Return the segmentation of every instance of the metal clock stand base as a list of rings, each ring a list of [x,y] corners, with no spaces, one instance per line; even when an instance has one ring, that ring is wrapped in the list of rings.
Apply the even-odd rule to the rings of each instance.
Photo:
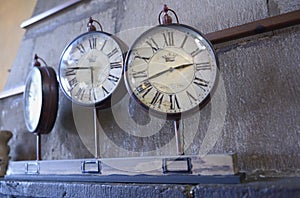
[[[152,183],[213,183],[240,183],[243,179],[244,175],[238,172],[235,154],[217,154],[213,155],[208,155],[201,157],[195,155],[175,156],[136,157],[132,158],[112,158],[90,159],[58,160],[24,161],[20,161],[10,162],[7,172],[6,179],[35,180],[68,181],[82,181],[105,182],[114,182],[118,183],[123,182]]]

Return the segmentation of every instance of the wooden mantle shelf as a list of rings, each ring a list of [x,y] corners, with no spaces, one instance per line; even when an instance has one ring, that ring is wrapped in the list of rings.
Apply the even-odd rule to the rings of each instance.
[[[218,31],[206,34],[205,36],[210,40],[212,44],[217,44],[225,42],[234,40],[245,37],[263,33],[283,28],[295,25],[300,24],[300,10],[296,10],[298,11],[295,11],[260,20],[259,20],[234,27],[225,29]]]

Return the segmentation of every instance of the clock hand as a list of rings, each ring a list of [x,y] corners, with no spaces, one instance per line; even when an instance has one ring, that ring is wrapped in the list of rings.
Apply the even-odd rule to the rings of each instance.
[[[94,74],[93,76],[94,67],[90,67],[91,71],[91,79],[92,87],[94,87]]]
[[[81,69],[92,69],[92,67],[67,67],[67,69],[72,69],[76,70]]]
[[[173,70],[173,68],[171,67],[167,69],[155,74],[144,80],[143,81],[149,80],[157,77],[165,73]]]
[[[193,65],[195,64],[191,63],[189,64],[185,64],[174,67],[173,66],[174,71],[176,69],[182,69]]]
[[[155,74],[144,80],[142,81],[146,81],[157,77],[167,72],[172,72],[173,70],[182,69],[193,65],[195,64],[192,63],[188,64],[184,64],[173,67],[171,67],[167,69]]]

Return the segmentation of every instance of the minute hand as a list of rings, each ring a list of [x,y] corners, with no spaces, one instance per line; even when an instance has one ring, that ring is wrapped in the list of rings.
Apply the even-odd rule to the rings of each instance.
[[[155,74],[144,80],[145,82],[145,80],[149,80],[157,77],[163,74],[168,72],[172,72],[173,70],[187,68],[185,67],[191,66],[194,64],[192,63],[188,64],[179,65],[174,67],[171,67],[167,69]]]

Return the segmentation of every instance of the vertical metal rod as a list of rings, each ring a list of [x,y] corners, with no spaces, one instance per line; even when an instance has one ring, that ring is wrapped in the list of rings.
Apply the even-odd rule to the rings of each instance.
[[[41,140],[40,135],[38,132],[36,135],[36,159],[37,161],[41,160]]]
[[[98,137],[97,124],[97,111],[95,107],[93,112],[94,120],[94,130],[95,146],[95,158],[100,158],[100,153],[97,151],[99,151],[98,147],[99,147]]]
[[[179,128],[180,126],[180,120],[175,120],[174,122],[174,126],[175,134],[176,142],[177,154],[180,155],[184,155],[184,152],[182,147],[181,136],[181,132]]]

